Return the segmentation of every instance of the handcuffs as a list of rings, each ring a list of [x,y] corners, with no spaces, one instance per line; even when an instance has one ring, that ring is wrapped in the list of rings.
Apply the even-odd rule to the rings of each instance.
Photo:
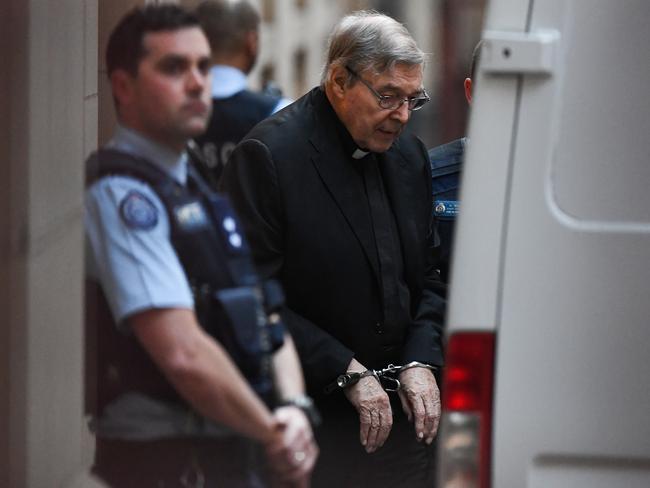
[[[377,370],[369,369],[362,372],[347,372],[338,376],[335,381],[331,383],[324,388],[324,392],[328,394],[338,389],[345,389],[354,385],[360,380],[365,377],[372,376],[376,378],[386,392],[395,392],[399,391],[401,384],[399,380],[391,375],[396,375],[408,369],[420,367],[435,371],[436,367],[416,361],[413,361],[402,366],[398,366],[390,364],[385,368]]]

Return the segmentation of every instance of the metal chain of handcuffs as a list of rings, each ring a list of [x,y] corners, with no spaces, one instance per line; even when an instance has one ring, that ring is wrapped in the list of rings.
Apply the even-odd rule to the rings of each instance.
[[[325,387],[324,392],[328,394],[337,389],[345,389],[354,385],[363,378],[371,376],[377,379],[384,390],[388,392],[397,392],[401,389],[401,384],[397,377],[403,371],[416,367],[423,368],[435,371],[436,367],[416,361],[413,361],[402,366],[390,364],[385,368],[377,370],[373,369],[369,369],[362,372],[347,372],[337,377],[336,380]]]

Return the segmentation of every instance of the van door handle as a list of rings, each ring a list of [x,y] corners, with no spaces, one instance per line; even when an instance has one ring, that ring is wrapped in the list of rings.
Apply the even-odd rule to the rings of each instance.
[[[480,70],[487,74],[520,74],[544,76],[550,76],[555,72],[561,36],[558,30],[540,30],[528,33],[524,32],[486,30],[483,34],[483,42],[479,64]]]

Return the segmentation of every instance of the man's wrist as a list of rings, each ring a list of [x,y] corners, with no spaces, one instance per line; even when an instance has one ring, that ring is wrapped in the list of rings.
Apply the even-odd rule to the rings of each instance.
[[[400,374],[407,370],[415,368],[421,368],[430,370],[433,374],[438,368],[429,364],[420,362],[418,361],[412,361],[400,367],[399,371],[399,375]]]
[[[292,406],[298,408],[303,411],[312,426],[313,427],[319,425],[321,421],[321,417],[312,399],[308,395],[300,394],[281,400],[279,403],[278,407]]]
[[[338,389],[344,390],[357,384],[362,379],[369,377],[373,377],[379,381],[376,371],[369,369],[370,370],[354,371],[348,371],[345,373],[340,375],[331,383],[325,387],[324,392],[328,394]]]

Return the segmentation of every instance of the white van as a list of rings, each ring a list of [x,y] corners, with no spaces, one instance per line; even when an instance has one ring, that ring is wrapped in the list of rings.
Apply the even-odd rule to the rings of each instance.
[[[486,12],[483,48],[475,88],[451,282],[447,330],[447,361],[443,390],[443,418],[439,442],[440,488],[578,488],[650,488],[650,0],[492,0]]]

